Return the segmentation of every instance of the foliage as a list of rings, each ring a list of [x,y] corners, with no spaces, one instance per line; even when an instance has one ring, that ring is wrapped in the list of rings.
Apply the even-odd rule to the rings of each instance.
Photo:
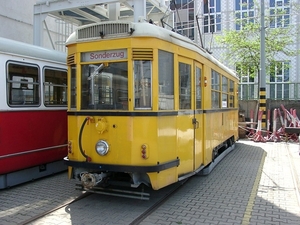
[[[247,18],[247,15],[240,16],[236,16],[235,23],[242,29],[238,30],[226,30],[222,36],[216,37],[216,41],[226,46],[227,50],[225,54],[226,60],[232,65],[237,66],[238,72],[245,71],[251,76],[256,76],[260,66],[260,45],[261,33],[260,12],[257,3],[255,6],[256,17]],[[294,27],[289,24],[289,18],[284,15],[287,15],[284,10],[276,10],[276,13],[273,8],[272,13],[265,11],[265,57],[266,67],[273,68],[269,66],[277,63],[279,54],[285,56],[279,60],[284,61],[290,56],[294,56],[300,53],[299,51],[291,50],[289,44],[294,43],[292,31],[295,31]],[[282,26],[277,27],[273,26],[276,21],[278,24],[278,18],[281,19]],[[236,19],[238,17],[244,19]]]

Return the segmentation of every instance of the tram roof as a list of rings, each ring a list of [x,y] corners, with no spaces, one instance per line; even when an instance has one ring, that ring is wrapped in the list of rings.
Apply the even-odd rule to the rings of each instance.
[[[170,42],[183,47],[197,52],[227,72],[236,77],[238,77],[234,71],[227,67],[201,47],[188,37],[182,35],[162,27],[158,26],[145,22],[128,22],[112,21],[107,22],[97,23],[82,26],[77,29],[77,30],[70,35],[66,42],[67,46],[73,43],[78,43],[88,41],[97,40],[97,39],[101,40],[102,39],[98,34],[98,37],[93,37],[79,40],[78,35],[78,31],[91,28],[93,29],[97,26],[102,26],[108,24],[118,24],[116,25],[125,24],[129,24],[129,28],[133,28],[134,30],[132,34],[128,34],[125,36],[121,36],[122,38],[131,36],[134,37],[153,37]],[[111,35],[111,38],[120,38],[120,36],[116,35],[115,36]]]
[[[45,48],[34,45],[29,44],[8,39],[0,37],[0,53],[3,53],[17,55],[35,58],[38,59],[49,60],[55,62],[66,63],[66,53],[60,52],[58,51]]]

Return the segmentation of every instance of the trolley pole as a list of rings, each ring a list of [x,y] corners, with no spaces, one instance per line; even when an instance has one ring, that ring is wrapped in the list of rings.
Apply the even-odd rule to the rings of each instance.
[[[261,58],[260,59],[260,72],[259,91],[259,111],[263,111],[262,120],[262,128],[266,128],[266,83],[265,54],[265,11],[264,0],[261,0],[261,33],[260,54]]]

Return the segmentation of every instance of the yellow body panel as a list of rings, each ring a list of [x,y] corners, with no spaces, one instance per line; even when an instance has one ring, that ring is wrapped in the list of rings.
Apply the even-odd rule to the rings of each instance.
[[[198,114],[194,116],[196,117],[195,118],[198,122],[197,126],[195,130],[194,145],[195,143],[194,154],[194,165],[193,169],[195,170],[204,165],[204,150],[203,152],[204,141],[203,136],[205,132],[204,131],[204,125],[203,121],[204,115],[202,114]]]
[[[205,165],[209,164],[212,160],[212,152],[213,148],[214,148],[220,144],[220,140],[226,140],[231,137],[233,136],[237,139],[238,135],[238,131],[236,130],[237,122],[237,111],[233,110],[232,111],[220,112],[215,112],[207,114],[204,115],[204,124],[205,129],[204,138],[205,142],[204,147],[205,145],[204,152],[204,165]]]
[[[158,190],[164,187],[173,183],[175,183],[179,180],[178,179],[176,168],[172,168],[160,172],[158,173],[148,173],[149,178],[150,178],[152,189],[157,190]]]
[[[102,117],[94,116],[93,118],[94,122],[88,122],[83,129],[82,144],[85,154],[92,158],[92,162],[105,163],[110,163],[124,165],[129,165],[133,164],[140,165],[155,165],[159,162],[167,162],[176,159],[178,155],[176,148],[176,138],[177,134],[176,127],[176,117]],[[84,161],[85,159],[78,150],[79,149],[78,140],[80,128],[84,121],[85,117],[69,116],[69,139],[72,143],[73,150],[69,157],[71,159]],[[101,156],[96,153],[95,148],[95,143],[101,139],[105,140],[109,143],[110,151],[106,156]],[[107,129],[104,133],[99,133],[96,128],[97,120],[105,118],[107,122]],[[143,144],[147,144],[149,158],[144,160],[141,156],[141,147]]]
[[[181,115],[183,116],[178,116],[177,127],[178,127],[177,132],[177,148],[178,156],[180,160],[180,166],[178,167],[178,171],[179,175],[182,175],[190,172],[193,171],[194,151],[194,140],[193,135],[194,137],[194,131],[192,123],[192,118],[194,117],[190,115]]]

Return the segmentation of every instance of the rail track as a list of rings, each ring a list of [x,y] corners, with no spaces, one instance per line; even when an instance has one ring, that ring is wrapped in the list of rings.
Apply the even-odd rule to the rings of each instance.
[[[84,193],[75,199],[69,202],[60,205],[52,209],[41,213],[19,224],[20,225],[24,225],[47,224],[51,219],[52,221],[51,217],[56,217],[59,215],[66,218],[70,217],[74,217],[71,212],[83,206],[89,205],[80,210],[83,215],[93,212],[96,219],[98,212],[99,207],[96,205],[101,205],[101,203],[105,202],[106,207],[105,218],[107,218],[108,213],[115,214],[115,208],[122,202],[126,208],[125,210],[129,212],[126,217],[127,217],[126,221],[124,224],[137,225],[158,208],[168,199],[183,186],[183,185],[188,179],[185,180],[171,186],[163,191],[157,191],[154,193],[149,189],[148,191],[152,193],[152,198],[146,201],[129,198],[125,199],[124,197],[94,194],[89,192]],[[121,221],[122,217],[117,216],[115,217],[109,217],[110,219],[109,224],[123,224]],[[117,207],[117,212],[116,214],[120,215],[120,211]],[[89,222],[85,223],[80,222],[77,224],[89,224]],[[101,216],[100,214],[99,224],[101,224]],[[107,202],[111,202],[108,205]],[[78,220],[74,218],[74,221]]]
[[[24,225],[31,224],[35,221],[52,213],[56,211],[73,203],[79,201],[84,198],[92,194],[87,192],[85,193],[84,193],[75,199],[70,201],[66,203],[64,203],[58,206],[46,211],[32,217],[18,224],[20,225]]]
[[[89,192],[77,192],[77,196],[73,194],[76,192],[69,193],[71,194],[62,198],[57,197],[64,194],[60,192],[60,187],[64,187],[61,183],[66,179],[65,174],[59,174],[51,177],[39,180],[7,190],[7,193],[11,193],[13,195],[21,190],[22,190],[19,201],[16,205],[24,206],[23,213],[12,214],[6,218],[4,217],[5,224],[31,225],[52,224],[54,220],[67,224],[92,224],[90,223],[99,224],[106,223],[105,220],[110,224],[124,224],[137,225],[158,208],[168,199],[183,186],[188,179],[182,181],[158,191],[154,191],[150,188],[146,188],[146,192],[150,193],[151,198],[147,200],[138,199],[115,196],[96,194]],[[55,187],[57,188],[56,196],[52,197],[57,199],[53,202],[50,201],[50,195],[56,193],[50,189],[48,194],[44,189],[47,184],[51,189]],[[22,192],[26,192],[26,190],[30,190],[33,186],[40,186],[40,189],[36,189],[37,187],[32,188],[37,191],[35,196],[31,192],[25,197]],[[42,204],[37,204],[36,200],[44,202]],[[44,200],[42,195],[38,192],[44,192]],[[91,219],[84,216],[91,215]],[[21,200],[25,201],[22,205]],[[74,191],[76,185],[73,185]],[[71,187],[67,186],[67,190]],[[94,223],[90,221],[94,219]],[[126,216],[126,221],[123,220]]]

